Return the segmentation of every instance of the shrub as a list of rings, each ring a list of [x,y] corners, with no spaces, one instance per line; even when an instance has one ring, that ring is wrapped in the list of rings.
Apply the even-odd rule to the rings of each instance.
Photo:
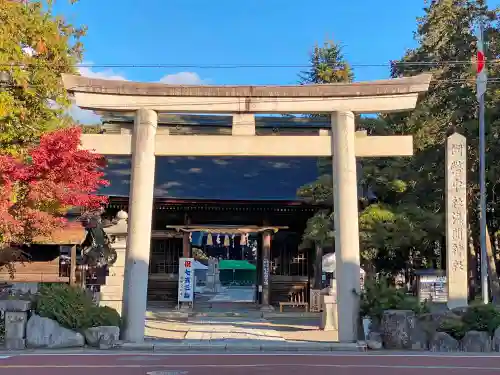
[[[94,309],[94,314],[92,318],[92,326],[121,326],[121,318],[118,312],[114,309],[110,307],[106,306],[101,306],[103,307],[95,306],[98,307]]]
[[[494,332],[496,328],[500,326],[500,312],[495,306],[491,304],[483,305],[472,306],[468,308],[462,317],[462,320],[466,326],[468,331],[472,330],[481,331],[485,331],[490,333],[490,336]]]
[[[452,319],[450,318],[443,320],[437,329],[438,331],[447,333],[456,339],[462,339],[466,332],[474,330],[475,331],[479,331],[488,332],[491,336],[496,328],[500,326],[500,311],[493,305],[490,304],[486,305],[482,305],[472,306],[466,309],[462,316],[458,316]]]
[[[3,311],[0,311],[0,343],[3,343],[5,338],[5,315]]]
[[[40,288],[38,297],[36,303],[35,312],[40,316],[49,318],[56,321],[62,326],[73,330],[80,331],[92,327],[108,325],[120,326],[120,316],[113,308],[97,306],[92,300],[91,296],[83,289],[65,284],[52,284],[50,285],[44,285]]]
[[[438,325],[437,331],[447,333],[454,338],[458,340],[462,339],[465,335],[468,330],[466,324],[460,319],[446,318]]]
[[[389,284],[387,278],[381,278],[377,279],[366,279],[364,285],[364,289],[360,297],[360,311],[361,317],[370,317],[380,321],[384,311],[393,309],[398,310],[413,310],[417,315],[427,311],[427,306],[419,302],[418,298],[408,294],[408,291],[404,288],[398,288]]]

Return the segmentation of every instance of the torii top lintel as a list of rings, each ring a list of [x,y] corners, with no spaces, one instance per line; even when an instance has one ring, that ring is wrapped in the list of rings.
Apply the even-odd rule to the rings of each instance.
[[[99,79],[63,74],[64,86],[68,92],[74,95],[78,106],[87,109],[122,112],[127,112],[143,108],[153,109],[162,112],[231,113],[323,113],[338,111],[350,111],[362,113],[374,113],[410,110],[415,107],[419,94],[427,91],[431,80],[431,74],[422,74],[417,76],[366,82],[290,86],[214,86],[174,85],[158,83],[145,83]]]

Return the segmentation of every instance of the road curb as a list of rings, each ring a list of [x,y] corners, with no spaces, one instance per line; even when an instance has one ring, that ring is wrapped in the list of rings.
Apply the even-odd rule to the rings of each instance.
[[[284,343],[246,343],[200,342],[182,342],[178,343],[174,342],[147,342],[143,343],[121,343],[106,349],[111,350],[163,352],[186,352],[190,351],[213,352],[287,352],[320,352],[343,351],[364,351],[366,348],[363,343],[323,343],[319,342],[311,343],[290,342]]]

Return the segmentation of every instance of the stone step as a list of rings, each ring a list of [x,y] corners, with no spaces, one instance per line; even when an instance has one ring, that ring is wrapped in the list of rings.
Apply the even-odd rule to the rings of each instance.
[[[204,317],[212,318],[231,317],[237,317],[258,318],[263,318],[263,313],[259,311],[248,311],[236,312],[238,311],[232,312],[219,312],[215,311],[213,312],[207,311],[205,312],[190,312],[188,317],[195,317],[193,318]]]
[[[123,294],[123,284],[121,285],[106,285],[108,284],[100,286],[100,290],[101,296],[110,296],[117,295],[122,296]]]
[[[276,318],[315,318],[320,319],[322,313],[318,312],[284,312],[282,313],[278,311],[278,312],[274,311],[276,312],[263,312],[263,318],[267,319],[268,317],[269,319]]]
[[[102,293],[103,292],[99,293],[99,301],[119,301],[123,300],[123,296],[120,294],[114,294]]]
[[[286,312],[282,313],[276,312],[248,311],[190,311],[189,314],[190,317],[212,317],[216,318],[221,317],[254,317],[267,319],[278,318],[309,319],[313,318],[316,319],[320,319],[320,313],[306,312]]]
[[[125,273],[125,267],[123,266],[113,266],[109,268],[109,272],[108,277],[119,277],[123,278]]]
[[[187,320],[189,316],[189,313],[185,311],[162,311],[148,310],[146,313],[146,318],[153,319],[172,319]]]
[[[107,276],[106,278],[106,282],[104,286],[118,286],[123,287],[124,282],[124,278],[122,277],[111,276]]]
[[[113,265],[112,267],[125,267],[126,259],[127,258],[123,255],[119,254],[116,261]]]

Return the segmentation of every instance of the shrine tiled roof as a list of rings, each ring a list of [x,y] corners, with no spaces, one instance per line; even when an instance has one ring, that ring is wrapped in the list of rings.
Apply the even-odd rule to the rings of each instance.
[[[157,157],[155,172],[155,198],[176,199],[271,201],[297,201],[297,190],[303,185],[314,181],[318,176],[318,158],[270,157]],[[171,134],[231,134],[232,116],[227,116],[159,114],[159,131],[164,127],[168,127]],[[331,125],[329,117],[319,117],[313,118],[295,117],[255,116],[257,133],[262,132],[266,135],[276,133],[291,134],[317,134],[320,129],[329,129]],[[124,197],[129,196],[131,167],[130,156],[109,156],[106,178],[110,181],[110,186],[102,189],[100,193],[111,196]],[[109,134],[120,133],[120,128],[132,126],[133,116],[113,113],[103,113],[104,129]]]
[[[155,198],[185,199],[228,200],[281,200],[288,201],[297,199],[296,193],[298,188],[307,183],[313,182],[318,177],[317,158],[274,158],[240,157],[236,158],[224,157],[156,157],[155,177]],[[110,182],[110,186],[102,189],[100,193],[111,196],[128,196],[130,187],[131,163],[130,157],[122,156],[109,156],[106,171],[106,177]]]

